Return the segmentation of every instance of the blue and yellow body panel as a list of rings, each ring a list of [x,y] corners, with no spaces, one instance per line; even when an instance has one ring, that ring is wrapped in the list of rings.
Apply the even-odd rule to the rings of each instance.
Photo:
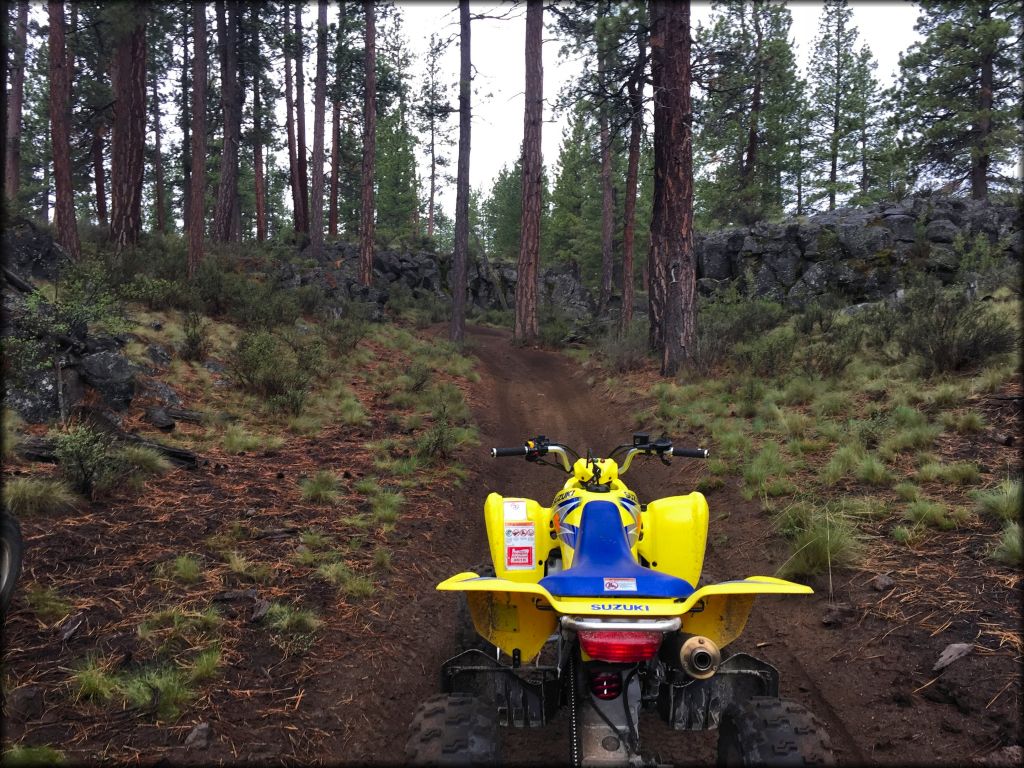
[[[685,600],[639,598],[629,599],[604,597],[582,598],[557,598],[538,584],[479,576],[465,571],[446,580],[436,587],[442,591],[458,591],[466,593],[472,618],[479,634],[509,655],[518,648],[524,662],[535,657],[551,634],[557,630],[559,615],[617,618],[681,617],[681,631],[706,636],[722,648],[743,632],[754,599],[757,595],[812,594],[810,587],[767,576],[756,576],[701,587]]]

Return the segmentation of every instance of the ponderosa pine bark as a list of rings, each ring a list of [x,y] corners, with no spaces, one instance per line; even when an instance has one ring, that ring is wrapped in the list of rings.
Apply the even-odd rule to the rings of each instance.
[[[460,0],[460,70],[459,93],[459,143],[458,148],[454,251],[451,281],[452,297],[452,312],[449,339],[460,344],[465,339],[465,306],[467,283],[469,216],[469,175],[471,132],[471,53],[470,18],[468,0]]]
[[[538,337],[537,292],[540,232],[541,185],[541,137],[543,110],[543,78],[542,55],[543,8],[541,0],[528,0],[526,21],[524,134],[522,165],[522,219],[520,248],[517,273],[514,339],[522,343],[532,342]]]
[[[372,0],[364,0],[365,27],[364,38],[365,57],[364,62],[365,89],[364,108],[364,124],[361,187],[360,256],[360,283],[366,287],[371,286],[374,249],[375,207],[374,188],[376,113],[375,12]]]
[[[654,194],[650,249],[651,309],[652,336],[660,341],[662,375],[671,377],[690,356],[695,335],[695,311],[696,275],[692,223],[693,209],[691,82],[690,55],[690,0],[652,2],[653,28],[651,40],[654,93]]]
[[[189,230],[191,170],[191,119],[189,102],[191,97],[191,93],[189,73],[191,65],[189,55],[189,39],[191,32],[191,20],[187,5],[186,10],[182,15],[181,32],[181,38],[183,53],[181,71],[179,108],[180,112],[179,126],[182,132],[182,176],[183,180],[182,199],[182,212],[183,228],[186,234]]]
[[[302,232],[309,234],[310,226],[310,216],[308,162],[305,125],[304,75],[303,58],[304,45],[301,15],[305,3],[299,2],[295,4],[295,21],[294,25],[295,41],[295,76],[296,92],[295,99],[296,113],[297,147],[299,190],[302,201],[303,217],[303,223]]]
[[[338,233],[338,210],[340,143],[341,131],[340,122],[341,116],[340,111],[341,101],[335,100],[332,106],[332,141],[329,213],[328,229],[331,236],[336,237]]]
[[[316,53],[316,69],[314,91],[314,128],[310,230],[311,244],[314,256],[319,256],[323,249],[324,241],[324,136],[327,58],[326,44],[327,32],[327,7],[326,0],[318,0],[317,44]]]
[[[601,230],[601,278],[599,296],[599,315],[605,311],[611,296],[613,277],[613,241],[614,207],[612,183],[612,151],[609,125],[607,100],[599,106],[599,135],[601,155],[601,176],[602,199]],[[598,55],[599,82],[604,83],[605,61],[605,53],[599,50]]]
[[[261,82],[258,74],[254,77],[253,90],[253,117],[254,121],[253,140],[253,152],[257,242],[265,242],[267,235],[266,183],[263,150],[263,143],[261,106]]]
[[[643,88],[647,57],[646,30],[640,29],[637,33],[638,54],[630,77],[627,82],[628,102],[631,110],[624,209],[624,224],[622,304],[620,318],[620,329],[624,334],[632,321],[634,305],[634,278],[635,226],[640,145],[643,128]]]
[[[146,126],[146,59],[145,8],[136,2],[130,11],[136,23],[121,35],[114,50],[111,68],[111,77],[114,101],[111,158],[111,236],[116,253],[137,243],[141,229],[141,214]]]
[[[106,196],[106,184],[104,158],[104,138],[106,131],[106,124],[101,120],[97,120],[94,125],[91,146],[92,169],[95,194],[95,208],[99,225],[105,229],[108,225],[108,216]]]
[[[64,5],[62,0],[51,0],[48,4],[49,26],[49,104],[55,191],[55,212],[54,221],[55,239],[74,261],[82,257],[75,215],[72,181],[70,149],[70,102],[71,84],[68,59],[65,44],[65,30]]]
[[[191,171],[192,182],[189,208],[188,253],[187,266],[188,278],[193,280],[204,256],[205,217],[204,202],[206,185],[205,181],[206,145],[206,86],[207,80],[206,3],[193,0],[193,44],[192,77],[193,83],[192,100],[191,149],[192,166]]]
[[[286,128],[289,159],[289,178],[292,197],[294,229],[297,233],[305,231],[304,220],[305,216],[302,203],[302,198],[299,188],[299,180],[294,111],[293,88],[293,81],[290,54],[286,49],[284,53],[285,75],[286,122]],[[286,5],[286,19],[289,14]]]
[[[221,103],[223,114],[223,143],[220,160],[220,176],[214,214],[213,238],[220,242],[232,242],[233,238],[233,220],[238,201],[238,165],[241,119],[241,102],[237,76],[238,68],[238,3],[233,0],[227,3],[226,10],[224,0],[217,0],[216,9],[221,69]]]
[[[161,132],[158,87],[157,77],[155,75],[152,82],[152,93],[154,136],[154,171],[155,185],[156,229],[162,233],[166,232],[165,190],[161,143]]]
[[[11,48],[10,91],[8,96],[5,147],[5,199],[12,203],[17,197],[20,184],[20,148],[22,117],[24,98],[24,75],[26,55],[28,4],[27,0],[21,0],[17,5],[17,19],[15,25],[13,44]]]

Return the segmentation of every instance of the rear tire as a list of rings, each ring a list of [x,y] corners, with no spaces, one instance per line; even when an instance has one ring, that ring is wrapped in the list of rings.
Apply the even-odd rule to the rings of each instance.
[[[719,729],[717,766],[788,766],[835,765],[830,742],[821,722],[803,706],[794,702],[768,697],[752,697],[747,701],[739,704],[724,717]]]
[[[4,512],[0,518],[0,535],[2,539],[0,546],[0,615],[5,616],[14,591],[17,580],[21,570],[23,551],[23,544],[19,522],[12,516]]]
[[[500,762],[499,729],[495,709],[476,696],[460,693],[435,695],[419,706],[410,727],[411,734],[406,746],[406,756],[409,764],[420,766],[457,766],[496,765]]]

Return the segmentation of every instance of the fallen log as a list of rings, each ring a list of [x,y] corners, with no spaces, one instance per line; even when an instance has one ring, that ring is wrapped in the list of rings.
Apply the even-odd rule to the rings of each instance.
[[[5,265],[2,270],[7,283],[22,293],[31,294],[35,292],[35,287],[30,283],[19,276]]]
[[[144,439],[119,430],[116,437],[124,442],[149,448],[161,454],[174,464],[189,469],[197,469],[199,464],[199,456],[191,451]],[[28,461],[59,463],[56,453],[56,441],[51,438],[29,436],[19,440],[15,447],[16,454],[21,458]]]

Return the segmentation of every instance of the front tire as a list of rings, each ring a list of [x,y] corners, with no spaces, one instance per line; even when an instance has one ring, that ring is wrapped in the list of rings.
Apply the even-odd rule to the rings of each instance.
[[[724,717],[719,729],[717,766],[788,766],[835,765],[830,742],[821,722],[803,706],[794,702],[770,697],[752,697],[747,701],[739,704]]]
[[[16,518],[3,512],[0,522],[0,535],[2,535],[2,544],[0,544],[0,614],[5,616],[21,569],[23,553],[23,544],[20,527]]]
[[[476,696],[461,693],[435,695],[422,704],[417,711],[410,727],[411,734],[406,746],[406,756],[409,764],[420,766],[459,766],[496,765],[500,762],[499,729],[495,709]]]

